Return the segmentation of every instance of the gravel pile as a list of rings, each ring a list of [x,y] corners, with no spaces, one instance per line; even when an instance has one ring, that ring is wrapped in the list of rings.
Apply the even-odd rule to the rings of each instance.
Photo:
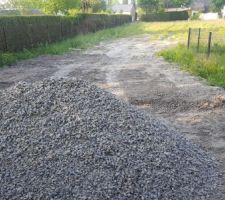
[[[47,80],[33,84],[20,83],[0,93],[0,199],[78,199],[86,200],[113,199],[117,200],[128,199],[143,199],[150,200],[161,199],[185,200],[214,199],[214,194],[218,193],[216,189],[219,182],[216,165],[206,153],[174,132],[155,118],[117,99],[112,95],[84,81],[60,79],[61,80]]]

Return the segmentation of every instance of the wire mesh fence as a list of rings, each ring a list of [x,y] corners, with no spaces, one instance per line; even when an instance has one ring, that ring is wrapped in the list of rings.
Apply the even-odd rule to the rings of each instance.
[[[188,49],[191,49],[196,51],[196,52],[205,54],[209,57],[212,53],[223,54],[225,53],[225,33],[224,33],[220,31],[210,31],[207,29],[200,28],[196,29],[189,28],[188,33],[188,40],[187,45]]]

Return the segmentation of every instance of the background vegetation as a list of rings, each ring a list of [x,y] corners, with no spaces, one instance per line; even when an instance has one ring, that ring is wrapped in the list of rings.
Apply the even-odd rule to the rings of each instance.
[[[8,0],[3,4],[0,3],[0,9],[5,8],[10,9],[10,8],[19,10],[23,14],[29,14],[29,9],[36,9],[41,10],[43,14],[60,15],[68,15],[71,13],[70,10],[76,10],[76,12],[103,12],[107,11],[110,12],[110,7],[113,5],[118,3],[118,0],[108,0],[110,1],[100,0]],[[133,0],[133,2],[147,14],[154,12],[161,12],[168,8],[189,7],[191,3],[196,0]],[[219,13],[225,4],[225,0],[209,0],[209,11],[219,11]],[[107,1],[107,5],[106,4]]]
[[[22,15],[26,14],[27,10],[31,10],[33,9],[40,10],[43,14],[54,15],[69,15],[70,11],[75,9],[79,13],[83,12],[87,13],[88,12],[96,12],[105,11],[106,9],[106,4],[104,0],[7,0],[7,2],[1,7],[5,8],[10,9],[15,9],[19,10]]]
[[[213,5],[215,10],[220,12],[221,10],[225,5],[225,0],[211,0],[212,5]]]
[[[178,8],[184,6],[188,7],[191,4],[192,0],[138,0],[138,5],[145,13],[146,14],[161,12],[162,12],[166,9],[165,8],[175,7]]]

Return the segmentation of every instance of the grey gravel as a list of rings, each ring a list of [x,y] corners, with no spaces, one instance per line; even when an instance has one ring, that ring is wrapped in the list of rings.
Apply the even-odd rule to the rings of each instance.
[[[81,80],[68,79],[61,79],[55,80],[51,79],[31,84],[21,83],[0,92],[0,199],[88,199],[92,200],[107,199],[121,200],[126,199],[157,199],[184,200],[215,199],[215,194],[219,200],[218,185],[220,181],[216,165],[213,159],[200,148],[177,134],[153,116],[138,110],[134,107],[116,98],[111,94]]]

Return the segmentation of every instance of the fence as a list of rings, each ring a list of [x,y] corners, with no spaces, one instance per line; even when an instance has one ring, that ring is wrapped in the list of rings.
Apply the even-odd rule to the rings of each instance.
[[[196,50],[196,52],[205,54],[209,57],[212,53],[218,53],[220,54],[225,53],[225,38],[223,32],[219,32],[215,30],[214,32],[207,29],[200,29],[202,28],[195,29],[189,28],[188,32],[188,36],[187,47],[189,49]]]
[[[23,17],[19,16],[9,17],[0,17],[0,52],[11,52],[20,51],[24,49],[30,49],[38,46],[42,44],[51,43],[75,36],[79,34],[84,34],[90,32],[94,32],[101,29],[117,26],[126,23],[131,22],[131,16],[127,15],[118,15],[96,14],[81,14],[76,17],[70,17],[48,16],[35,16]]]

